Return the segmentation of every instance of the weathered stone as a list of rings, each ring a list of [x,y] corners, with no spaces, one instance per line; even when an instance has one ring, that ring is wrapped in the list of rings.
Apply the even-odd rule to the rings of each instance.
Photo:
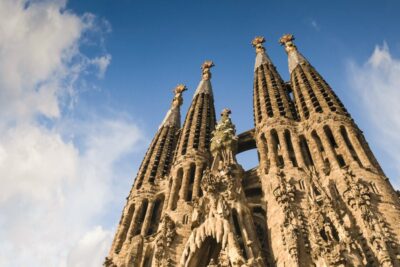
[[[280,43],[285,46],[289,61],[290,82],[284,82],[266,52],[263,37],[256,37],[252,43],[256,50],[253,99],[255,128],[237,136],[235,127],[230,118],[230,110],[224,108],[220,121],[216,124],[210,69],[215,65],[207,60],[202,66],[202,78],[195,93],[183,126],[180,128],[180,107],[185,86],[177,85],[171,107],[157,132],[143,161],[125,207],[109,254],[103,265],[114,267],[187,267],[336,266],[400,266],[400,207],[399,192],[394,190],[371,151],[361,132],[337,96],[318,72],[297,49],[292,34],[281,37]],[[260,163],[258,167],[245,172],[236,160],[236,154],[254,148],[258,151]]]

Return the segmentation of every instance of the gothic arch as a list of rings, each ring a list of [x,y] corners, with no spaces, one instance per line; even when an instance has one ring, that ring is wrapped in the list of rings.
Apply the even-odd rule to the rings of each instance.
[[[219,255],[221,251],[225,251],[229,256],[229,260],[232,267],[241,266],[245,261],[241,255],[239,244],[235,238],[235,234],[228,220],[214,217],[211,217],[206,220],[197,228],[193,230],[187,242],[181,258],[180,267],[206,267],[210,261]]]

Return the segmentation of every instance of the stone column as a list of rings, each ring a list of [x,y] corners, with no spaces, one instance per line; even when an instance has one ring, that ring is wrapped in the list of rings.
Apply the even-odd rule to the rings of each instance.
[[[184,202],[186,199],[187,194],[188,190],[189,184],[189,179],[190,165],[188,165],[184,167],[183,172],[182,184],[180,190],[179,195],[179,199],[182,199]]]
[[[146,236],[151,222],[152,216],[153,211],[155,203],[155,200],[151,199],[153,200],[149,200],[145,217],[144,221],[142,225],[141,234],[142,236]]]
[[[332,133],[335,139],[339,149],[344,157],[345,160],[348,166],[349,165],[350,166],[355,160],[352,155],[350,150],[345,141],[338,127],[331,127],[332,131]]]
[[[293,134],[291,135],[292,139],[292,142],[295,155],[296,159],[298,163],[299,167],[305,167],[305,163],[303,158],[302,155],[301,148],[299,142],[299,138],[297,134]]]
[[[260,247],[255,244],[258,243],[257,237],[254,226],[254,223],[251,217],[250,212],[243,211],[243,219],[245,226],[245,228],[247,232],[250,239],[248,240],[253,243],[251,245],[253,256],[256,258],[260,253],[261,255]]]
[[[351,142],[360,160],[365,167],[371,167],[373,166],[372,162],[366,152],[364,148],[357,138],[357,134],[353,127],[346,127],[346,128],[350,142]]]
[[[325,165],[324,159],[321,154],[321,152],[318,147],[318,145],[312,136],[311,135],[306,137],[311,141],[308,142],[313,161],[318,170],[321,171],[324,169]]]
[[[174,203],[176,200],[176,195],[178,194],[177,190],[178,182],[180,181],[177,181],[178,177],[176,175],[172,177],[173,181],[172,184],[168,201],[168,210],[172,210],[173,209]]]
[[[198,164],[197,163],[196,168],[194,183],[193,188],[192,199],[199,197],[200,193],[200,186],[202,175],[203,168],[203,164]]]
[[[270,161],[270,165],[273,169],[273,167],[277,167],[277,151],[275,151],[271,134],[269,133],[271,132],[267,132],[266,131],[265,136],[267,140],[268,150],[268,158]]]
[[[290,159],[289,151],[287,142],[282,128],[281,130],[277,131],[278,135],[281,145],[281,153],[283,157],[284,161],[284,165],[290,167],[288,166],[293,167],[293,164],[291,160]]]
[[[334,168],[339,167],[339,165],[336,156],[336,152],[332,146],[331,146],[329,141],[327,137],[324,132],[319,129],[316,131],[320,138],[330,162],[332,167]]]
[[[138,222],[138,217],[141,212],[143,204],[143,202],[142,200],[137,202],[137,208],[135,208],[134,214],[133,214],[129,229],[127,234],[128,238],[125,240],[131,240],[134,235],[134,233],[136,229]]]
[[[263,142],[263,141],[260,136],[256,142],[257,146],[257,149],[260,156],[260,165],[262,165],[261,162],[266,162],[267,160],[267,154],[265,150],[266,150],[265,147],[267,144]]]

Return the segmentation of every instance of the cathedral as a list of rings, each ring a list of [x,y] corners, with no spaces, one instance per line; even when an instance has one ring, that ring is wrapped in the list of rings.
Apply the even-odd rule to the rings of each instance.
[[[255,267],[270,266],[285,267],[308,266],[326,267],[331,266],[400,266],[400,206],[399,197],[378,163],[362,133],[338,97],[321,75],[299,51],[291,34],[286,34],[279,41],[287,53],[290,81],[283,80],[265,50],[263,37],[256,37],[252,42],[256,54],[254,70],[253,95],[254,129],[238,134],[230,117],[231,110],[225,108],[219,116],[215,113],[211,75],[212,61],[206,61],[202,66],[201,80],[196,90],[182,126],[180,113],[185,85],[177,85],[171,106],[156,133],[144,158],[126,202],[112,245],[104,263],[105,267]],[[256,168],[245,171],[236,159],[236,155],[252,149],[257,149],[259,162]]]

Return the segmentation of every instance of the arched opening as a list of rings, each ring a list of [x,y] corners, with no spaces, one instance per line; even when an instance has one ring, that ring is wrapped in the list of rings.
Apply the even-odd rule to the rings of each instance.
[[[126,238],[129,228],[135,209],[135,205],[133,204],[132,203],[129,207],[127,214],[124,217],[122,223],[122,229],[118,238],[118,242],[115,248],[115,252],[118,254]]]
[[[186,265],[184,266],[193,267],[207,267],[211,261],[218,262],[218,257],[221,251],[221,244],[217,242],[214,238],[210,237],[206,237],[201,246],[191,258],[190,262]]]
[[[240,165],[246,170],[252,169],[253,168],[259,165],[259,155],[257,149],[252,149],[240,153],[236,155],[237,160]]]
[[[160,220],[162,209],[164,201],[164,196],[161,196],[155,201],[154,206],[152,211],[150,225],[147,234],[148,235],[154,234],[157,230],[157,227]]]
[[[348,136],[348,134],[346,128],[343,126],[340,127],[340,132],[342,136],[343,140],[344,138],[345,143],[353,158],[359,165],[361,167],[363,166],[352,144]]]
[[[148,200],[146,199],[144,199],[142,203],[142,204],[139,216],[137,222],[138,220],[138,223],[136,227],[136,229],[134,229],[134,236],[135,236],[141,233],[142,226],[145,219],[146,214],[148,205]]]
[[[318,151],[319,152],[322,159],[325,167],[329,167],[330,165],[329,159],[326,156],[324,147],[320,138],[314,129],[311,134],[312,139],[313,139],[315,144],[316,144]]]
[[[328,138],[328,140],[332,148],[334,148],[334,149],[338,147],[338,146],[334,137],[331,130],[328,126],[324,126],[323,129],[327,138]]]

